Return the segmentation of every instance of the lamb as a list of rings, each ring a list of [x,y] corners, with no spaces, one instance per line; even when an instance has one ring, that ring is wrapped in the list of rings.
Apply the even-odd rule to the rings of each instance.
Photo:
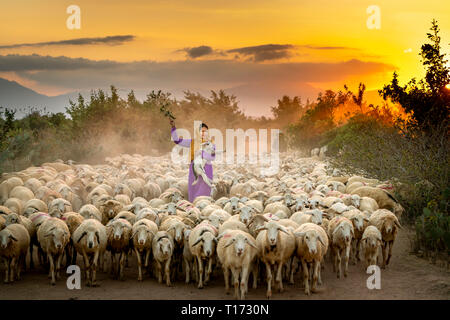
[[[23,212],[23,205],[21,200],[16,198],[9,198],[4,202],[4,206],[8,208],[9,210],[21,215]]]
[[[51,275],[51,285],[55,285],[55,274],[58,281],[60,277],[60,270],[61,262],[64,252],[66,246],[69,242],[70,234],[68,227],[62,220],[55,218],[45,220],[37,232],[38,241],[44,253],[46,253],[50,263],[50,271],[49,278]]]
[[[243,206],[245,207],[242,207],[237,210],[239,214],[233,215],[233,216],[229,218],[229,220],[236,221],[240,221],[246,225],[249,223],[254,214],[258,212],[253,207],[247,206]]]
[[[201,154],[197,156],[196,156],[193,161],[193,171],[195,179],[192,185],[196,185],[199,179],[199,177],[202,177],[203,181],[210,187],[212,187],[212,181],[207,176],[204,169],[207,159],[204,159]],[[201,147],[203,150],[209,154],[214,154],[214,146],[211,142],[207,141],[203,143],[202,143]]]
[[[353,206],[357,208],[361,207],[360,206],[361,198],[359,195],[355,194],[350,195],[346,194],[343,196],[342,197],[343,203],[348,206],[352,205]]]
[[[303,275],[305,290],[305,294],[308,295],[316,291],[316,284],[321,284],[321,266],[324,257],[327,252],[329,240],[327,235],[323,228],[313,223],[304,223],[294,231],[294,235],[296,238],[296,256],[302,262]],[[310,283],[310,274],[312,271],[312,283]]]
[[[272,220],[273,221],[266,222],[264,226],[260,227],[261,233],[260,231],[256,238],[257,246],[261,256],[261,261],[266,265],[267,277],[267,296],[269,299],[272,295],[271,285],[272,283],[272,265],[277,264],[278,267],[276,272],[277,274],[275,280],[278,284],[278,288],[281,293],[283,291],[282,276],[282,266],[286,263],[293,253],[295,249],[295,238],[292,232],[287,230],[285,227]]]
[[[162,268],[161,264],[164,263],[164,272],[166,280],[166,285],[171,287],[170,272],[170,263],[172,258],[174,246],[173,240],[171,236],[165,231],[158,231],[155,235],[153,240],[152,247],[153,256],[156,263],[156,270],[158,277],[158,282],[162,284],[162,278],[161,274]]]
[[[351,242],[354,236],[354,231],[352,223],[349,219],[341,216],[337,216],[330,220],[329,224],[328,233],[330,240],[330,247],[331,251],[334,256],[333,270],[335,273],[337,268],[337,277],[341,279],[341,254],[343,255],[345,267],[344,268],[344,277],[347,277],[348,271],[348,263],[351,246]]]
[[[107,242],[107,250],[111,252],[111,274],[117,278],[117,276],[120,280],[124,280],[124,274],[123,274],[125,258],[129,250],[130,240],[131,236],[132,226],[127,220],[119,218],[115,220],[110,221],[106,226]],[[120,254],[117,260],[117,266],[115,262],[116,254]]]
[[[185,282],[187,285],[190,281],[191,270],[195,271],[193,272],[196,278],[198,274],[196,269],[194,269],[196,265],[195,264],[195,258],[191,251],[190,252],[189,241],[189,236],[192,230],[190,229],[185,229],[184,232],[184,238],[183,255],[183,259],[185,266]],[[198,279],[195,280],[198,281]]]
[[[12,224],[20,224],[24,226],[27,230],[29,234],[30,238],[30,268],[34,268],[33,253],[33,247],[34,245],[39,246],[36,236],[36,229],[33,224],[32,221],[24,216],[20,216],[16,213],[12,213],[8,214],[5,218],[5,227]]]
[[[102,222],[102,215],[100,211],[94,205],[90,204],[85,204],[87,205],[82,206],[79,212],[80,215],[85,219],[95,219],[99,221],[100,222]]]
[[[365,186],[355,189],[351,194],[357,194],[363,197],[370,197],[376,201],[380,209],[386,209],[390,210],[398,217],[400,217],[404,211],[404,209],[398,202],[390,193],[383,189],[374,187]]]
[[[0,183],[0,205],[4,204],[6,200],[10,197],[10,193],[12,189],[18,186],[22,186],[23,184],[22,180],[18,178],[12,177]]]
[[[220,234],[224,233],[227,230],[239,230],[249,233],[249,231],[246,225],[240,221],[232,220],[230,219],[221,224],[218,231],[219,235]]]
[[[183,250],[184,242],[184,231],[187,227],[181,220],[181,218],[172,217],[165,220],[161,225],[159,231],[166,231],[171,236],[174,241],[174,245],[173,250],[174,254],[173,265],[172,270],[175,277],[177,276],[177,272],[182,272],[182,262],[181,258]]]
[[[205,221],[193,228],[189,236],[189,247],[191,252],[197,260],[198,276],[198,287],[199,289],[203,288],[204,283],[206,285],[209,280],[210,275],[212,271],[212,263],[217,241],[217,229],[213,225]],[[205,281],[203,281],[203,260],[207,261],[208,265],[205,271]]]
[[[158,227],[153,221],[142,219],[134,224],[132,228],[132,235],[133,247],[135,251],[137,257],[138,265],[138,281],[142,281],[142,255],[144,258],[144,267],[148,268],[149,259],[151,251],[153,238],[158,231]]]
[[[131,224],[129,225],[134,225],[134,224],[136,221],[136,215],[129,211],[121,211],[115,216],[113,220],[122,219],[128,220],[127,221]]]
[[[9,198],[15,198],[19,199],[24,205],[28,200],[35,198],[34,193],[29,189],[23,186],[16,186],[10,191],[9,196]]]
[[[74,247],[79,254],[83,256],[85,269],[85,273],[87,281],[87,285],[94,287],[98,285],[96,281],[96,273],[99,257],[103,263],[103,257],[106,250],[107,242],[107,238],[106,227],[97,220],[95,219],[85,219],[80,225],[73,234]]]
[[[382,251],[383,259],[382,268],[384,269],[389,263],[392,253],[392,248],[397,235],[398,230],[401,226],[396,215],[388,210],[384,209],[379,209],[373,213],[370,217],[369,224],[376,227],[381,232],[382,238]]]
[[[30,242],[29,234],[25,227],[19,224],[12,224],[0,231],[0,256],[5,259],[5,276],[4,283],[12,282],[17,279],[20,280],[21,267],[25,260]]]
[[[366,269],[371,265],[377,265],[377,260],[379,248],[381,247],[382,241],[382,236],[379,230],[374,226],[368,226],[365,230],[362,236],[361,242],[362,248],[363,253],[364,251],[364,260],[366,264]]]
[[[258,247],[256,246],[255,239],[249,234],[240,230],[228,230],[219,236],[220,239],[217,246],[217,255],[223,269],[225,282],[225,288],[227,295],[229,292],[229,271],[232,270],[235,292],[235,298],[239,299],[239,279],[241,279],[240,284],[240,299],[243,300],[247,291],[249,270],[258,254]]]
[[[318,225],[322,225],[323,217],[328,217],[327,213],[325,213],[318,209],[314,209],[312,210],[302,211],[294,213],[290,218],[290,220],[291,220],[298,224],[299,226],[305,223],[309,223],[310,222],[314,223]]]

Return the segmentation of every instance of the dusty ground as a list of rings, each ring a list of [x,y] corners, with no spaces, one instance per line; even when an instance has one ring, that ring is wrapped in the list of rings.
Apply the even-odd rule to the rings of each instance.
[[[309,297],[305,295],[299,283],[300,274],[296,274],[296,285],[285,284],[285,291],[281,293],[273,293],[273,299],[439,299],[450,299],[450,271],[438,266],[430,264],[427,260],[409,254],[409,245],[408,232],[402,228],[393,249],[393,257],[387,269],[381,271],[381,290],[369,290],[366,286],[366,281],[369,276],[361,264],[349,266],[349,277],[342,279],[337,279],[329,262],[326,263],[326,269],[322,272],[323,282],[319,292]],[[86,287],[82,279],[82,290],[68,290],[66,286],[66,274],[53,288],[43,270],[39,269],[23,274],[22,280],[13,284],[0,284],[0,300],[7,299],[167,299],[230,299],[234,297],[225,295],[223,277],[221,271],[217,270],[212,280],[206,288],[200,290],[192,283],[188,285],[181,281],[175,282],[173,287],[167,287],[153,279],[145,278],[143,283],[137,281],[137,272],[136,261],[134,257],[130,261],[130,267],[125,270],[126,281],[112,280],[107,274],[99,273],[98,278],[101,287],[93,288]],[[265,299],[265,284],[260,282],[257,290],[249,288],[248,299]],[[2,281],[4,276],[2,263],[1,276]]]

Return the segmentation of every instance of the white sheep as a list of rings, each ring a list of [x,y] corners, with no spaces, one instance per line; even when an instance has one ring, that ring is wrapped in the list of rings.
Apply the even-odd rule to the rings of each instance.
[[[219,236],[219,241],[217,245],[217,254],[224,273],[225,284],[225,288],[227,295],[229,292],[229,271],[231,270],[233,277],[235,292],[235,298],[245,299],[245,297],[247,290],[249,273],[253,263],[258,254],[258,247],[256,246],[255,239],[249,234],[240,230],[228,230]],[[240,297],[239,294],[239,278],[240,280]]]
[[[101,267],[104,261],[104,254],[106,250],[107,240],[106,227],[97,220],[95,219],[85,219],[75,231],[72,236],[74,246],[77,252],[83,257],[87,282],[87,286],[97,286],[96,277],[96,272],[99,260]]]
[[[196,257],[198,274],[198,288],[203,288],[204,283],[206,285],[209,280],[210,275],[212,271],[213,256],[215,252],[217,240],[217,229],[213,225],[205,221],[193,228],[189,236],[189,244],[190,250],[195,257]],[[205,279],[203,282],[203,260],[207,261],[208,265],[205,271]]]
[[[4,282],[6,283],[13,282],[15,279],[20,280],[21,266],[25,262],[30,240],[29,234],[25,227],[19,224],[12,224],[0,231],[0,257],[4,258],[5,262],[5,277]]]
[[[120,219],[112,220],[106,225],[107,241],[107,250],[111,252],[111,274],[116,277],[118,276],[120,280],[124,280],[124,274],[123,274],[125,258],[129,250],[130,239],[131,237],[132,226],[127,220],[119,218]],[[117,260],[117,267],[115,262],[116,254],[120,255]]]
[[[391,210],[398,218],[404,213],[404,209],[394,197],[390,193],[383,189],[374,187],[365,186],[355,189],[351,194],[357,194],[362,197],[370,197],[376,201],[380,209],[386,209]]]
[[[266,294],[269,299],[272,295],[271,285],[272,283],[272,265],[276,264],[277,266],[275,280],[278,285],[279,292],[283,292],[282,275],[282,266],[288,261],[295,249],[295,238],[292,232],[276,222],[272,220],[273,221],[266,222],[264,226],[260,227],[260,231],[256,238],[256,240],[261,260],[265,264],[267,275],[267,290]]]
[[[331,251],[334,256],[333,272],[337,272],[337,277],[341,279],[341,260],[343,257],[344,263],[344,277],[347,277],[348,271],[348,262],[350,253],[351,245],[352,240],[354,236],[354,232],[352,222],[348,219],[341,216],[337,216],[330,220],[329,224],[328,233],[330,240],[330,246]]]
[[[303,278],[305,289],[305,294],[309,295],[313,292],[315,292],[317,283],[321,284],[321,264],[323,263],[323,259],[328,249],[328,236],[323,228],[313,223],[304,223],[294,231],[294,235],[296,238],[296,256],[302,262]],[[310,283],[310,273],[312,273],[312,283]]]
[[[70,232],[66,224],[61,220],[54,217],[43,222],[37,232],[37,236],[40,246],[49,259],[50,265],[49,276],[51,276],[51,285],[56,285],[55,279],[59,280],[60,276],[60,270],[62,258],[66,247],[69,242],[70,236]]]
[[[156,224],[152,221],[145,219],[143,219],[138,221],[133,225],[132,230],[132,235],[133,247],[136,254],[138,265],[138,281],[142,281],[142,258],[144,261],[144,267],[148,268],[150,253],[151,253],[152,243],[154,235],[158,232],[158,228]]]
[[[382,238],[382,251],[383,259],[382,268],[385,268],[389,263],[390,259],[392,255],[392,248],[397,235],[398,230],[401,226],[395,214],[390,211],[386,209],[379,209],[373,213],[370,217],[369,224],[375,226],[381,232]]]
[[[368,226],[365,230],[362,236],[361,242],[362,250],[364,255],[364,259],[367,269],[371,265],[377,265],[377,260],[379,249],[382,243],[382,236],[379,230],[374,226]]]
[[[354,230],[354,236],[352,242],[352,248],[351,252],[353,263],[356,264],[356,262],[360,260],[359,255],[360,242],[364,231],[367,226],[368,226],[369,218],[366,214],[357,209],[353,209],[343,213],[342,216],[348,218],[352,222]]]
[[[164,272],[166,280],[166,285],[171,287],[170,272],[170,263],[173,255],[174,245],[172,237],[165,231],[158,231],[155,235],[152,244],[152,250],[155,262],[156,262],[156,271],[158,278],[158,282],[162,284],[162,278],[161,274],[162,268],[161,264],[164,263]]]

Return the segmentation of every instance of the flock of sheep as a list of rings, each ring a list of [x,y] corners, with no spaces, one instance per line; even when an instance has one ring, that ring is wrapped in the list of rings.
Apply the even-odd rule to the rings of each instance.
[[[127,155],[104,159],[106,164],[98,165],[77,164],[70,160],[66,163],[60,160],[16,172],[3,174],[0,181],[0,255],[5,261],[5,283],[20,280],[21,271],[27,268],[26,258],[29,252],[29,268],[35,268],[32,252],[37,251],[37,259],[41,267],[47,268],[53,286],[60,277],[61,266],[76,264],[78,254],[84,260],[84,274],[88,286],[97,286],[96,271],[106,272],[106,259],[110,257],[110,273],[115,278],[124,279],[124,270],[130,256],[136,254],[139,281],[152,276],[169,286],[181,276],[188,284],[193,278],[200,289],[211,280],[213,270],[223,270],[226,293],[230,291],[230,272],[236,298],[244,299],[248,291],[248,283],[251,273],[253,289],[260,283],[267,285],[267,298],[271,297],[273,284],[281,293],[284,280],[292,284],[297,273],[301,273],[305,294],[309,295],[322,283],[321,272],[328,260],[339,278],[348,276],[348,262],[356,264],[362,258],[365,267],[379,263],[383,269],[389,262],[403,209],[389,191],[392,187],[389,183],[357,176],[345,176],[316,157],[301,158],[295,153],[281,154],[281,165],[277,176],[260,176],[260,165],[214,165],[214,197],[200,196],[193,203],[187,202],[187,165],[173,165],[168,156],[158,157]]]

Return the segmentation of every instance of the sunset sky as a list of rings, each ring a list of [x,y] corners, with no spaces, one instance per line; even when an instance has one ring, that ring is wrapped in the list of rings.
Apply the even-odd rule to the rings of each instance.
[[[161,89],[172,92],[178,97],[186,89],[207,93],[210,89],[224,89],[237,95],[245,111],[251,115],[267,114],[270,106],[283,94],[314,97],[318,91],[326,89],[341,89],[345,82],[355,91],[362,80],[369,90],[376,90],[391,79],[394,70],[398,70],[401,83],[413,77],[423,77],[423,71],[418,54],[421,46],[425,41],[433,18],[438,20],[441,32],[443,52],[450,53],[450,2],[439,0],[418,1],[354,0],[188,0],[88,0],[15,0],[1,2],[0,19],[0,77],[15,81],[40,93],[50,95],[107,87],[111,84],[123,89],[147,92],[153,89]],[[66,27],[67,7],[74,4],[81,8],[81,30],[70,30]],[[371,30],[365,25],[369,15],[365,10],[371,5],[377,5],[381,11],[381,28]],[[81,38],[98,38],[69,42],[61,42]]]

